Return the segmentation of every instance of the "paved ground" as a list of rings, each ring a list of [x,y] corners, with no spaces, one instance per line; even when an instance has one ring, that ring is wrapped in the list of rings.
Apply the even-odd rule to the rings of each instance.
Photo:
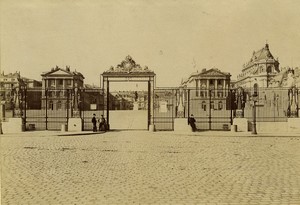
[[[41,134],[13,135],[1,135],[1,157],[2,169],[1,184],[2,204],[122,204],[234,204],[238,205],[249,204],[300,204],[300,137],[283,137],[211,136],[204,136],[200,133],[185,135],[168,132],[159,132],[153,133],[138,131],[126,131],[92,135],[60,136]]]

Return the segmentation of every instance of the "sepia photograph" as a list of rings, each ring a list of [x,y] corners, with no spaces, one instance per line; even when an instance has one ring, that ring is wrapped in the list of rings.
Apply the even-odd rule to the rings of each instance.
[[[0,0],[0,205],[123,205],[127,204],[154,205],[300,205],[300,0],[72,0]]]

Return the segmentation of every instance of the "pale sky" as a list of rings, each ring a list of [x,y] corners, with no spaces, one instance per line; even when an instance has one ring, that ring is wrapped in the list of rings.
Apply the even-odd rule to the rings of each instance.
[[[279,57],[280,66],[300,66],[300,0],[294,0],[176,0],[119,0],[64,0],[60,1],[52,0],[1,0],[1,70],[6,73],[20,71],[22,76],[35,79],[41,80],[40,74],[56,66],[63,67],[70,64],[71,70],[75,69],[85,75],[85,83],[99,85],[99,77],[102,72],[120,63],[127,55],[131,55],[134,60],[142,66],[146,65],[156,73],[156,85],[161,87],[178,86],[182,78],[186,78],[194,71],[215,67],[232,74],[232,79],[236,79],[236,75],[241,72],[242,65],[250,59],[253,51],[261,49],[265,44],[267,40],[274,57]]]

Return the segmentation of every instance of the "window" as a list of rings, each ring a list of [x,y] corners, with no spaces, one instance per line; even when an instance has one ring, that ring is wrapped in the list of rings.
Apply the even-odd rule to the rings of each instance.
[[[202,101],[202,108],[205,112],[206,110],[206,102],[204,101]]]
[[[49,105],[48,109],[53,110],[53,101],[49,101]]]
[[[199,95],[199,92],[198,94],[199,90],[199,82],[200,81],[196,80],[196,97],[200,96]]]
[[[218,92],[218,97],[221,98],[223,97],[223,92],[221,91]]]
[[[69,79],[67,80],[66,81],[67,86],[71,86],[71,80]]]
[[[58,86],[63,86],[63,79],[59,79],[57,80]]]
[[[62,104],[61,101],[58,101],[57,104],[57,109],[61,109],[62,108]]]
[[[201,91],[200,94],[201,97],[206,97],[206,91]]]
[[[62,91],[57,91],[56,94],[57,97],[61,97],[62,95]]]
[[[49,79],[48,82],[48,86],[50,87],[54,87],[55,85],[55,80]]]
[[[253,95],[256,96],[258,96],[258,84],[256,82],[254,85],[254,91]]]
[[[223,109],[223,105],[222,101],[219,101],[218,106],[218,110],[222,110]]]
[[[214,102],[212,100],[210,103],[210,109],[212,109],[213,111],[214,107]]]

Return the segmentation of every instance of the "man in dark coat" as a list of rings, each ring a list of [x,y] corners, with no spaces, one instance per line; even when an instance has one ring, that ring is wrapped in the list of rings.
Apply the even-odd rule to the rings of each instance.
[[[106,121],[104,117],[103,116],[102,114],[101,117],[99,125],[99,131],[106,131]]]
[[[92,120],[93,126],[93,132],[96,132],[97,130],[97,123],[96,116],[94,113],[93,116]]]
[[[188,122],[191,127],[193,132],[195,132],[197,130],[196,127],[195,123],[196,121],[194,118],[193,114],[192,113],[188,120]]]

